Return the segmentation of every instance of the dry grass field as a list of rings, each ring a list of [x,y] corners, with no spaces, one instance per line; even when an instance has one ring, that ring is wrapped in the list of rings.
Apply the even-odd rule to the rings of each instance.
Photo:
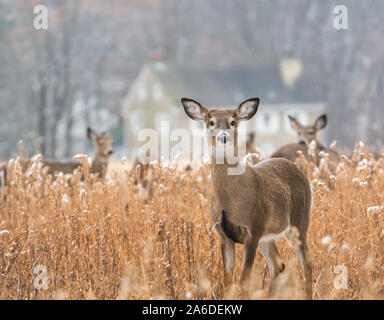
[[[141,200],[129,171],[129,164],[112,164],[107,177],[101,180],[87,174],[88,165],[85,161],[81,171],[71,176],[58,175],[54,181],[45,175],[36,161],[26,172],[22,172],[18,160],[8,164],[7,182],[0,200],[0,299],[202,299],[239,298],[239,287],[224,293],[222,286],[222,264],[218,238],[213,231],[209,215],[209,197],[210,187],[209,166],[192,164],[192,170],[186,172],[183,166],[175,164],[151,164],[153,178],[153,197],[147,201]],[[319,169],[303,158],[298,159],[298,165],[307,172],[314,188],[314,204],[308,238],[313,264],[313,299],[384,299],[384,155],[375,160],[374,155],[355,152],[353,160],[343,158],[332,176],[327,167],[327,160],[323,161]],[[279,239],[278,247],[287,268],[278,278],[278,285],[274,299],[302,299],[304,283],[302,271],[297,258],[285,239]],[[266,263],[258,249],[253,271],[253,299],[267,299],[269,275]],[[243,247],[238,245],[235,275],[238,283]],[[40,276],[45,276],[47,287],[38,290],[34,287]],[[35,273],[38,265],[42,274]]]

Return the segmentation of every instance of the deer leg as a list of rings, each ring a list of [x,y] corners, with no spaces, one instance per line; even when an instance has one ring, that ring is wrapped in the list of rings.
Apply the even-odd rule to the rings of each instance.
[[[292,245],[296,254],[298,257],[302,266],[306,283],[305,284],[306,298],[308,299],[312,299],[312,265],[309,257],[309,253],[308,248],[306,242],[306,238],[302,236],[301,232],[299,235],[300,244],[296,245]],[[287,234],[287,238],[291,243],[290,237],[290,233]]]
[[[235,261],[235,243],[230,239],[224,236],[221,240],[221,250],[224,268],[224,288],[228,288],[229,287],[233,284],[233,280]]]
[[[272,296],[274,291],[274,281],[278,274],[284,271],[285,267],[285,265],[282,260],[277,249],[275,240],[272,240],[268,241],[260,241],[260,242],[259,246],[262,253],[268,264],[268,268],[270,273],[270,279],[271,279],[270,283],[269,296]]]
[[[244,252],[243,265],[241,279],[241,285],[244,290],[245,288],[245,291],[249,291],[249,282],[252,269],[257,248],[259,239],[259,237],[250,237],[246,239],[244,246]]]
[[[275,279],[278,275],[280,273],[284,271],[285,267],[285,265],[282,260],[277,249],[275,240],[272,240],[268,241],[260,241],[260,242],[259,246],[262,253],[268,264],[268,266],[270,273],[271,280]]]
[[[303,268],[305,279],[306,285],[305,283],[306,298],[308,299],[312,299],[312,265],[310,260],[309,257],[308,249],[305,242],[301,241],[303,242],[299,246],[295,251],[298,256],[300,261]]]

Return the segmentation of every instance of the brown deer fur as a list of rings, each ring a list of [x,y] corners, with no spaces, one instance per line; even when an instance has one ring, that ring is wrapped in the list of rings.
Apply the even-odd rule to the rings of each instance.
[[[105,132],[99,135],[95,133],[92,129],[88,128],[87,133],[88,138],[93,142],[95,150],[95,154],[93,160],[92,159],[91,173],[98,174],[101,178],[105,173],[106,167],[108,163],[109,158],[113,152],[113,138],[109,133]],[[48,167],[47,173],[53,175],[56,173],[62,172],[64,174],[72,174],[74,170],[80,166],[80,161],[60,161],[42,160],[41,162],[43,166]],[[3,173],[4,181],[6,184],[7,168],[7,162],[2,162],[0,165],[0,169]],[[23,172],[25,172],[31,164],[31,161],[27,160],[20,160],[21,167]]]
[[[320,159],[319,153],[322,151],[329,154],[330,161],[334,163],[338,163],[340,155],[336,152],[332,150],[325,147],[318,141],[317,136],[318,131],[326,127],[327,123],[327,115],[322,115],[316,119],[315,123],[311,125],[305,126],[301,124],[298,120],[291,116],[288,115],[292,129],[295,130],[298,136],[298,143],[293,143],[282,146],[271,155],[272,158],[285,158],[293,162],[295,162],[298,155],[298,151],[301,151],[308,158],[308,148],[310,144],[314,141],[316,142],[316,148],[315,152],[316,158],[316,164],[319,165]]]
[[[224,284],[226,288],[233,283],[233,279],[235,260],[235,243],[241,243],[245,246],[241,279],[243,285],[247,285],[251,272],[257,247],[259,246],[268,263],[271,279],[274,280],[278,274],[284,270],[284,265],[276,248],[276,237],[283,234],[290,240],[293,226],[299,231],[300,244],[295,250],[300,259],[305,273],[307,298],[311,298],[311,265],[309,260],[306,239],[309,223],[312,198],[310,183],[301,171],[291,162],[285,159],[266,159],[253,166],[247,166],[242,174],[236,175],[228,175],[228,169],[234,166],[227,161],[219,165],[216,160],[216,148],[225,145],[234,149],[237,155],[237,129],[238,123],[252,118],[258,109],[259,102],[258,98],[246,100],[235,109],[220,110],[206,108],[194,100],[183,98],[182,103],[187,114],[190,118],[205,122],[207,136],[212,154],[211,175],[212,187],[211,210],[211,216],[214,227],[220,239],[224,269]]]

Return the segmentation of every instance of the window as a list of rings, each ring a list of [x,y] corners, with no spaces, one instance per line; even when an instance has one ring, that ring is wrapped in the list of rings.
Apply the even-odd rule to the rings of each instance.
[[[263,143],[258,146],[261,152],[263,158],[269,157],[276,149],[276,145],[272,143]]]
[[[135,111],[130,112],[129,116],[129,120],[130,128],[131,132],[137,135],[142,128],[143,124],[143,116],[142,112],[138,110],[133,110]]]
[[[169,116],[168,113],[164,112],[158,112],[155,117],[155,121],[156,131],[157,131],[159,135],[164,135],[168,132],[166,132],[167,128],[170,128]]]
[[[271,123],[271,118],[270,114],[266,113],[262,116],[264,117],[264,122],[266,127],[270,127]]]
[[[147,91],[145,87],[141,86],[138,89],[137,96],[138,94],[138,99],[141,101],[143,101],[147,99]]]
[[[256,119],[256,132],[263,135],[271,135],[277,133],[279,130],[279,115],[277,112],[273,111],[262,111]]]
[[[162,88],[160,84],[155,84],[153,88],[153,97],[155,101],[159,101],[161,100],[163,96],[163,92]]]

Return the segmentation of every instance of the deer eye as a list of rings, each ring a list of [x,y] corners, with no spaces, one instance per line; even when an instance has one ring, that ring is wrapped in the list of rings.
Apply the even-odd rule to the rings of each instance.
[[[235,125],[235,121],[233,119],[230,124],[232,125],[230,126],[234,126]]]
[[[211,126],[212,126],[216,123],[212,120],[209,122]]]

